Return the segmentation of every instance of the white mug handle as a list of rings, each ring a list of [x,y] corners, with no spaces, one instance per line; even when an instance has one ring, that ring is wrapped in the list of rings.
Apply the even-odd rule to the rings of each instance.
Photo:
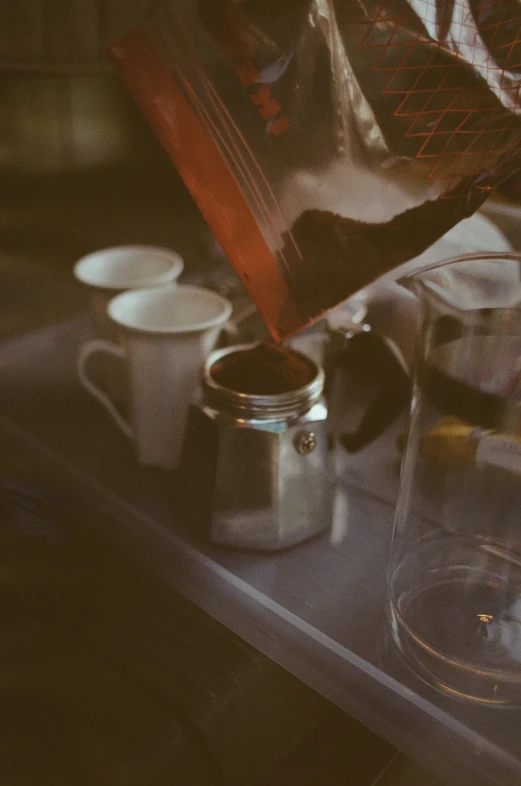
[[[126,355],[122,349],[113,343],[100,339],[95,339],[87,342],[81,347],[77,359],[77,370],[80,381],[87,391],[103,405],[121,431],[130,439],[133,439],[134,435],[131,427],[123,417],[108,396],[89,379],[86,370],[86,364],[92,354],[103,352],[121,359],[125,359]]]

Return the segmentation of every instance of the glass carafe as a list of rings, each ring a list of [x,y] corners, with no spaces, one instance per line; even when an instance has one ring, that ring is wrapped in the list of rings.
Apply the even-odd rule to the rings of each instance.
[[[462,699],[501,704],[521,704],[521,255],[490,254],[455,259],[415,273],[400,282],[420,299],[421,315],[414,362],[412,403],[406,434],[388,580],[389,592],[389,618],[393,642],[409,665],[427,682]]]

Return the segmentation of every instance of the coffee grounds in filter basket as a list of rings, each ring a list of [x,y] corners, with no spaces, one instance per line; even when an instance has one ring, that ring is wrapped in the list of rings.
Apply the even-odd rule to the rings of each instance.
[[[312,381],[316,375],[317,370],[313,363],[300,354],[280,345],[265,341],[253,347],[231,353],[216,362],[211,369],[211,375],[214,381],[227,389],[250,395],[275,395],[297,390]]]

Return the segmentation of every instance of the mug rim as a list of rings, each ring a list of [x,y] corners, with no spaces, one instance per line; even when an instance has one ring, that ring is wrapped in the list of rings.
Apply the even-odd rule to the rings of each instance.
[[[74,265],[73,274],[79,282],[89,287],[99,290],[117,291],[142,289],[175,281],[181,274],[184,268],[184,261],[180,254],[174,250],[159,246],[142,244],[127,244],[99,249],[80,258]],[[147,254],[165,258],[169,263],[169,268],[162,273],[152,276],[147,280],[135,281],[123,280],[105,281],[97,280],[87,272],[90,264],[97,259],[105,256],[110,257],[123,252],[138,254]]]
[[[223,324],[230,318],[233,308],[231,302],[213,290],[195,285],[183,284],[171,289],[163,289],[155,287],[140,288],[126,291],[112,298],[109,303],[107,309],[108,317],[119,327],[131,332],[153,335],[171,336],[190,333],[200,332]],[[179,326],[156,326],[131,323],[121,318],[114,312],[122,302],[151,296],[177,298],[182,297],[186,292],[191,292],[201,296],[207,300],[218,302],[221,306],[221,313],[214,318]]]

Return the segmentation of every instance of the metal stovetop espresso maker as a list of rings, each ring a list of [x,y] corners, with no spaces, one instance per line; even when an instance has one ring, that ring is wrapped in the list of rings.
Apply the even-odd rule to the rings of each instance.
[[[213,542],[239,547],[264,550],[275,550],[296,544],[330,527],[333,497],[326,424],[327,406],[323,396],[324,372],[312,359],[288,347],[263,342],[217,350],[210,355],[202,370],[202,399],[190,407],[181,460],[179,489],[184,516],[200,526]]]

